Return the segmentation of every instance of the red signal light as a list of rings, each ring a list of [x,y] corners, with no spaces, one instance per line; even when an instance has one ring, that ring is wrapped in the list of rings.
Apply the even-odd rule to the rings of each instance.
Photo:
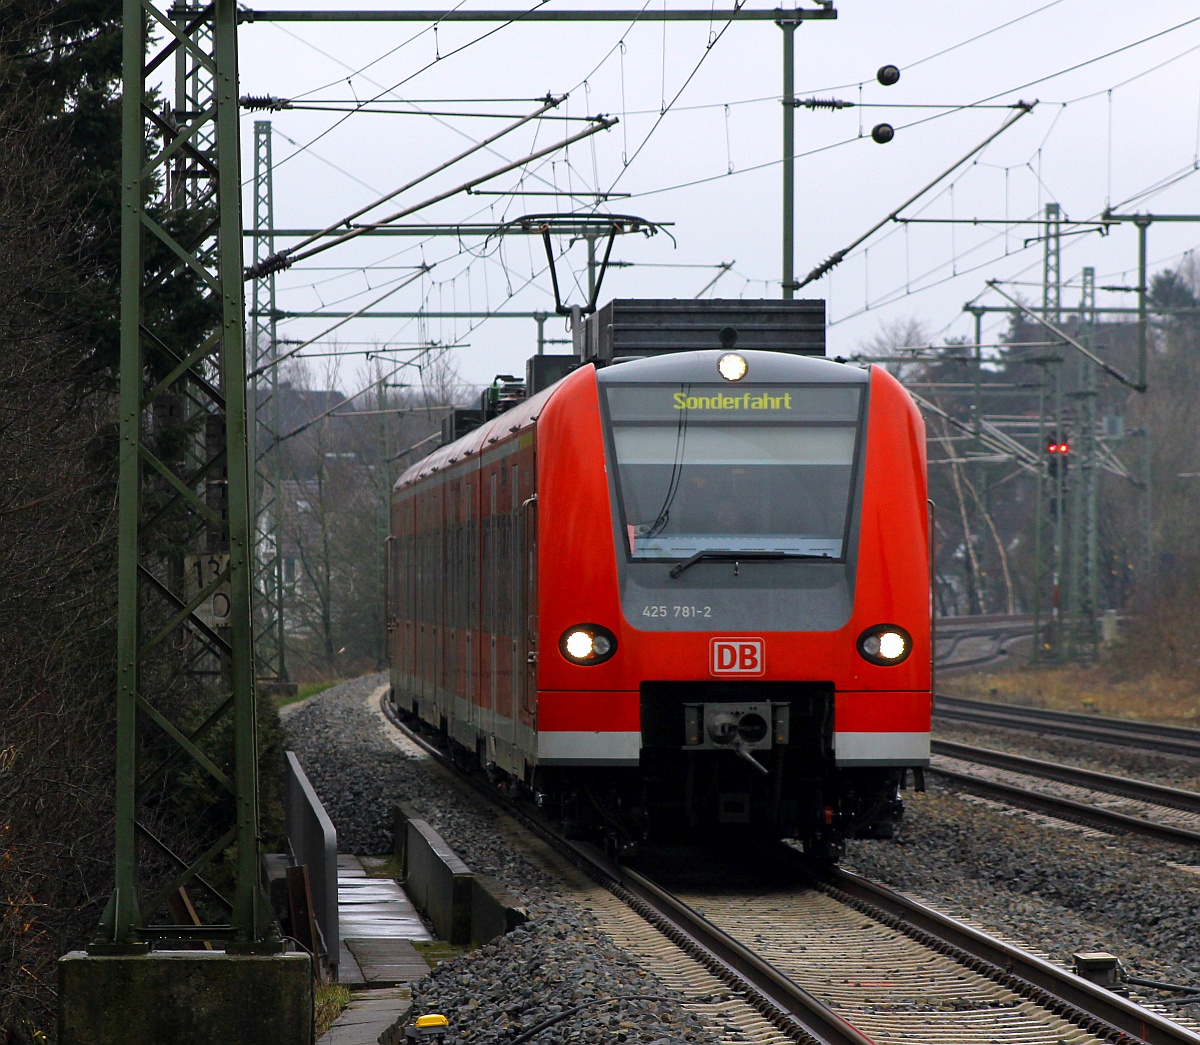
[[[1047,452],[1051,454],[1069,454],[1070,450],[1069,443],[1065,442],[1058,443],[1052,442],[1047,445]]]

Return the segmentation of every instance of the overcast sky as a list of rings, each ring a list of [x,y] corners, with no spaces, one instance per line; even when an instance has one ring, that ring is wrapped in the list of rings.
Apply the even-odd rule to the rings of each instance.
[[[633,265],[608,272],[600,300],[616,296],[693,297],[730,262],[708,296],[779,298],[781,271],[781,31],[772,23],[708,23],[640,23],[633,5],[627,22],[588,24],[353,24],[256,22],[239,29],[241,92],[333,106],[375,98],[387,112],[300,109],[243,115],[243,171],[249,208],[254,121],[269,118],[273,132],[275,221],[278,228],[325,227],[420,175],[505,125],[500,119],[427,113],[528,114],[546,92],[570,95],[551,120],[535,121],[368,215],[387,215],[583,130],[579,117],[604,113],[620,118],[617,126],[480,187],[495,192],[572,191],[580,196],[459,195],[416,213],[408,222],[500,222],[543,211],[630,213],[665,225],[672,235],[620,237],[612,257]],[[1054,201],[1073,222],[1096,218],[1108,204],[1122,212],[1200,213],[1200,9],[1184,0],[1132,5],[1106,0],[919,0],[839,0],[837,21],[809,21],[796,32],[796,93],[866,104],[836,111],[799,109],[796,115],[796,272],[799,276],[856,238],[999,127],[1013,110],[992,107],[1037,100],[1037,106],[976,158],[903,213],[922,218],[1034,219]],[[986,280],[1011,281],[1030,301],[1041,299],[1042,249],[1034,226],[940,224],[886,226],[831,274],[799,293],[828,299],[828,354],[856,352],[888,326],[916,320],[935,340],[972,333],[964,302],[1003,303]],[[363,238],[327,251],[278,277],[278,305],[283,310],[358,309],[411,278],[377,307],[394,311],[552,311],[554,301],[542,243],[530,237]],[[327,351],[334,336],[346,351],[388,346],[396,367],[421,343],[449,344],[462,377],[480,384],[503,372],[521,374],[536,342],[532,319],[487,320],[353,320],[304,353]],[[1100,286],[1135,284],[1136,232],[1129,224],[1063,237],[1063,304],[1078,302],[1081,269],[1093,265]],[[1178,223],[1150,227],[1151,269],[1176,266],[1200,239],[1200,226]],[[574,244],[558,265],[567,302],[583,301],[585,249]],[[281,323],[282,338],[311,339],[336,321],[316,318]],[[344,361],[337,385],[348,393],[366,382],[362,355]],[[264,0],[255,9],[364,7],[330,0]],[[899,84],[882,88],[874,74],[886,62],[903,70]],[[896,126],[894,141],[875,145],[869,130],[882,121]],[[1101,305],[1132,305],[1134,295],[1102,291]],[[546,323],[547,337],[568,337],[562,320]],[[995,316],[984,329],[991,341],[1005,323]],[[597,204],[595,192],[629,193]],[[403,369],[393,380],[420,380]]]

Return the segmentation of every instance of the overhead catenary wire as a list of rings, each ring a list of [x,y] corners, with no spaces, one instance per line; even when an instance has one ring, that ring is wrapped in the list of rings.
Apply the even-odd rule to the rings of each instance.
[[[956,278],[985,269],[994,264],[997,259],[987,259],[959,272],[912,289],[907,286],[888,291],[862,307],[827,321],[827,327],[840,325],[875,309],[881,308],[907,297],[945,284]],[[1084,226],[1102,221],[1106,212],[1118,210],[1132,202],[1142,200],[1152,194],[1162,191],[1197,172],[1191,164],[1179,171],[1155,182],[1115,207],[1108,207],[1093,218],[1063,223]],[[1023,253],[1040,241],[1035,237],[1013,251],[1005,250],[1004,257]],[[999,240],[1006,233],[1001,233],[986,239],[971,249],[970,254]],[[1039,257],[1017,271],[1016,276],[1022,275],[1035,269],[1043,263]],[[946,267],[946,262],[928,270],[917,278],[924,278]],[[1182,257],[1185,252],[1156,260],[1153,264],[1160,264]],[[943,333],[962,317],[959,312],[942,329]],[[967,304],[968,308],[987,292],[986,287]],[[1008,286],[1017,281],[1015,276],[1002,281]],[[1071,249],[1074,243],[1064,243],[1064,251]],[[1114,277],[1122,273],[1114,271],[1103,278]],[[1039,282],[1035,285],[1041,287],[1043,283]],[[1013,224],[1021,223],[1018,218]]]
[[[1037,11],[1044,10],[1044,8],[1043,7],[1039,7]],[[1053,6],[1055,5],[1045,5],[1045,7],[1048,7]],[[1034,12],[1030,12],[1030,14],[1037,13],[1035,10]],[[776,98],[776,101],[778,101],[778,98]],[[468,272],[469,270],[469,264],[468,266]],[[1023,15],[1022,17],[1024,17]],[[997,27],[998,29],[998,26]],[[678,108],[677,109],[678,111]]]
[[[855,310],[834,320],[830,320],[829,325],[832,326],[847,321],[872,309],[884,306],[902,297],[906,297],[911,293],[918,293],[924,290],[927,290],[947,282],[951,279],[956,277],[951,276],[929,283],[922,287],[918,287],[914,292],[911,287],[911,280],[907,280],[904,288],[890,291],[872,301],[868,301],[863,308]],[[1128,205],[1127,203],[1162,191],[1194,174],[1197,168],[1194,163],[1188,165],[1182,169],[1152,185],[1136,194],[1120,206]],[[1094,222],[1103,222],[1104,216],[1110,208],[1106,207],[1105,211],[1100,215],[1093,219],[1074,222],[1075,223],[1068,222],[1065,224],[1075,224],[1080,227],[1073,233],[1064,233],[1064,235],[1072,234],[1076,234],[1080,231],[1088,231],[1083,227],[1089,225]],[[963,270],[958,274],[963,274],[985,268],[993,262],[986,261],[967,269]],[[1029,248],[1032,244],[1037,242],[1036,238],[1032,241],[1027,240],[1022,248],[1018,248],[1017,253]],[[985,246],[990,242],[994,242],[1000,237],[993,237],[971,250],[979,250],[981,246]],[[1036,178],[1037,172],[1033,170],[1028,162],[1024,165]],[[929,275],[937,271],[937,269],[945,266],[939,266],[924,275]],[[1006,245],[1004,256],[1008,256],[1010,252]],[[1062,111],[1061,107],[1054,122],[1056,122]],[[1126,82],[1136,78],[1127,78]],[[954,319],[947,326],[953,325]],[[1038,154],[1038,150],[1035,150],[1034,156]],[[1010,168],[1005,167],[1006,174]],[[1029,267],[1033,267],[1032,263]],[[1065,106],[1066,103],[1061,103]]]
[[[403,362],[391,370],[371,382],[358,391],[346,397],[338,403],[310,419],[296,428],[278,437],[277,443],[297,436],[317,422],[329,416],[346,404],[357,399],[373,388],[382,384],[401,370],[407,367],[416,366],[420,366],[414,358]],[[457,343],[441,345],[431,343],[425,348],[420,350],[420,354],[424,354],[436,348],[440,349],[444,353],[453,347],[457,347]],[[544,267],[541,273],[532,274],[529,280],[516,291],[510,292],[506,301],[512,299],[519,291],[523,290],[531,284],[538,276],[546,271]],[[478,326],[478,323],[473,323],[468,328],[467,332],[468,334]],[[311,340],[293,350],[289,355],[311,343]],[[425,273],[418,273],[413,279],[418,278]],[[286,356],[276,360],[273,363],[278,363]],[[351,316],[346,318],[343,322],[355,317]],[[391,292],[402,288],[398,287]],[[503,307],[504,302],[498,307]],[[341,325],[340,323],[334,326]]]
[[[307,112],[355,112],[362,115],[400,115],[426,117],[431,116],[461,118],[500,119],[514,120],[520,118],[521,114],[508,112],[467,111],[439,110],[434,111],[412,108],[408,109],[392,108],[347,108],[343,106],[303,103],[287,106],[288,111]],[[548,115],[543,114],[536,117],[543,122],[584,122],[590,118],[586,116]]]
[[[851,250],[863,243],[882,227],[892,221],[906,208],[964,164],[1031,111],[1037,103],[1020,102],[1017,109],[1000,127],[948,168],[842,250],[836,252],[816,267],[802,280],[798,281],[794,289],[799,289],[824,275],[841,262]]]
[[[1052,80],[1084,67],[1091,65],[1179,30],[1200,21],[1198,17],[1189,19],[1128,44],[1058,70],[1015,87],[1010,87],[952,109],[939,112],[925,120],[914,121],[896,129],[904,129],[960,112],[982,106],[1006,95],[1012,95],[1031,86]],[[634,193],[636,198],[689,188],[719,180],[765,169],[778,165],[783,161],[776,159],[737,170]],[[794,159],[804,158],[862,140],[860,135],[795,154]],[[826,93],[855,86],[855,84],[842,84],[798,93]],[[758,99],[746,99],[745,104],[761,101],[779,102],[779,95],[773,95]],[[743,102],[714,103],[706,107],[715,108],[725,104],[743,104]],[[909,68],[918,63],[907,63]],[[1042,9],[1029,13],[1035,14]]]
[[[397,89],[436,65],[501,31],[516,20],[509,20],[482,33],[445,55],[437,54],[434,59],[376,95],[374,100]],[[277,169],[288,162],[301,152],[306,150],[342,124],[356,111],[352,110],[290,155],[276,162],[272,168]],[[529,11],[537,10],[550,0],[540,0]],[[436,32],[436,22],[432,28]]]
[[[562,102],[566,96],[555,97],[548,94],[534,111],[518,118],[512,123],[479,142],[475,142],[471,146],[366,205],[320,231],[304,239],[282,254],[289,256],[343,226],[348,227],[352,221],[426,181],[528,123]],[[272,259],[268,258],[259,264],[267,264]]]
[[[1074,348],[1102,370],[1123,384],[1139,392],[1144,392],[1145,388],[1099,357],[1089,349],[1044,316],[1039,315],[1019,300],[1002,289],[998,281],[988,280],[988,286],[1010,302],[1017,309],[1058,337],[1065,343]]]
[[[246,279],[264,276],[355,238],[370,230],[380,228],[458,194],[546,155],[615,125],[618,120],[607,117],[596,117],[593,125],[552,145],[543,148],[521,159],[510,162],[499,168],[444,191],[422,202],[412,205],[384,218],[352,227],[342,234],[304,249],[298,249],[306,243],[311,243],[318,237],[310,237],[296,247],[273,255],[246,270]],[[351,219],[344,219],[325,231],[330,232],[347,223]],[[357,213],[373,210],[377,203]]]
[[[1066,67],[1044,76],[1033,79],[1015,87],[1011,87],[977,100],[976,104],[1013,94],[1105,60],[1177,31],[1190,25],[1200,22],[1200,15],[1179,23],[1093,57]]]
[[[715,37],[711,37],[697,62],[669,103],[664,106],[660,114],[632,155],[624,161],[620,170],[610,184],[607,191],[612,191],[644,148],[678,100],[697,74],[708,56],[719,42],[732,24],[732,20],[727,20]],[[740,11],[747,0],[735,0],[733,11]]]
[[[323,87],[295,96],[301,99],[311,94],[337,84],[348,83],[353,91],[352,80],[356,77],[362,78],[373,87],[379,92],[374,97],[375,101],[391,94],[398,102],[405,100],[394,95],[395,86],[389,88],[363,75],[364,71],[371,66],[374,62],[355,70],[349,65],[301,37],[289,32],[289,35],[308,46],[331,61],[341,66],[349,71],[349,75],[327,84]],[[274,129],[274,133],[278,134],[291,144],[296,147],[296,153],[307,151],[314,156],[367,187],[374,192],[380,191],[367,185],[322,157],[310,147],[318,139],[312,139],[308,144],[301,146],[294,140]],[[474,138],[455,124],[442,118],[434,113],[428,115],[435,122],[441,124],[453,133],[458,135],[472,142],[476,142]],[[488,145],[487,150],[502,159],[506,160],[509,158]],[[429,26],[409,39],[414,40],[428,31]],[[276,169],[283,161],[272,164],[272,170]],[[370,104],[373,99],[365,99],[362,104]],[[284,28],[278,23],[271,23],[278,28]],[[457,10],[461,6],[462,0],[460,2],[453,10]],[[531,101],[539,101],[542,99],[527,99]],[[391,53],[400,48],[395,48]],[[534,177],[538,177],[535,172]]]
[[[421,278],[424,274],[432,269],[434,265],[428,265],[390,289],[355,312],[340,319],[330,327],[249,373],[246,377],[251,378],[260,376],[268,370],[298,353],[304,348],[325,337],[332,332]]]
[[[904,69],[910,70],[961,48],[967,46],[1024,20],[1037,15],[1060,4],[1064,0],[1050,0],[1050,2],[1027,13],[1016,17],[950,46],[935,52],[923,58],[905,64]]]

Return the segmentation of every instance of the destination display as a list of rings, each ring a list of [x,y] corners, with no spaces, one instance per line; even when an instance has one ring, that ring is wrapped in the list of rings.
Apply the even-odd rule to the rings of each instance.
[[[682,415],[690,423],[710,420],[778,423],[857,424],[861,387],[760,385],[698,384],[689,383],[666,386],[612,386],[606,392],[612,423],[677,423]]]

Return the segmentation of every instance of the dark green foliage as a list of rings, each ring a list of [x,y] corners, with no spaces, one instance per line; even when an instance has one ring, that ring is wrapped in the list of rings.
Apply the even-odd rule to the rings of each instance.
[[[1189,285],[1182,273],[1174,270],[1165,270],[1154,275],[1150,281],[1149,298],[1153,308],[1194,308],[1197,303],[1194,289]]]
[[[0,1040],[25,1041],[38,1031],[55,1034],[55,961],[61,952],[84,945],[94,932],[112,885],[116,560],[116,365],[118,361],[121,5],[114,0],[0,0],[0,431]],[[232,818],[232,801],[201,790],[176,801],[175,790],[201,776],[181,762],[146,804],[141,818],[179,852]],[[211,330],[215,312],[191,275],[168,277],[146,316],[163,339],[186,350]],[[185,671],[186,648],[167,642],[147,662],[144,691],[193,724],[206,716],[220,695]],[[279,845],[281,755],[277,716],[269,701],[261,702],[259,730],[263,745],[262,824],[269,845]],[[176,213],[160,207],[155,216],[187,241],[212,220],[203,208]],[[218,766],[231,761],[228,724],[223,724],[204,745]],[[163,556],[175,556],[194,535],[181,527],[156,535]],[[162,735],[146,730],[143,769],[166,750]],[[166,248],[148,243],[147,266],[167,264]],[[160,373],[165,363],[151,352],[147,363]],[[149,488],[148,504],[163,492]],[[150,874],[164,871],[147,859]]]
[[[111,709],[114,587],[112,461],[106,401],[83,376],[91,346],[77,335],[79,288],[96,285],[80,253],[79,218],[66,202],[72,188],[68,169],[45,143],[28,111],[0,106],[0,282],[7,294],[0,313],[0,631],[0,985],[0,1033],[53,1029],[55,960],[63,947],[80,944],[97,920],[107,886],[111,846]]]
[[[77,242],[74,331],[87,351],[79,364],[93,370],[115,367],[117,355],[116,283],[119,259],[118,225],[120,138],[121,0],[0,0],[0,25],[5,27],[0,43],[0,111],[23,113],[27,136],[43,148],[49,165],[70,171],[59,202],[71,217]]]

